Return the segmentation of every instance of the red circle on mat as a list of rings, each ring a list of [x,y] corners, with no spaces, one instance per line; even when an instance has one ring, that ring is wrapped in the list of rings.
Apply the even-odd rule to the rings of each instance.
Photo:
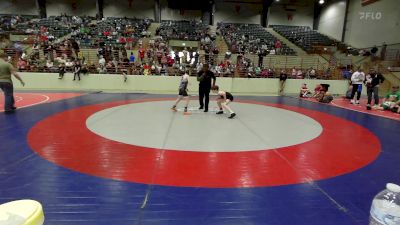
[[[243,103],[264,105],[289,110],[303,114],[319,122],[323,128],[321,135],[314,139],[304,143],[275,149],[240,152],[205,152],[166,150],[130,145],[103,138],[92,132],[86,126],[87,118],[98,111],[117,106],[127,104],[154,101],[164,101],[173,99],[146,99],[144,100],[120,101],[87,106],[69,110],[56,114],[41,121],[30,130],[28,136],[29,145],[38,154],[49,161],[66,168],[86,174],[123,181],[171,186],[223,188],[232,187],[254,187],[283,185],[301,183],[333,177],[351,172],[367,165],[378,157],[380,150],[380,143],[377,137],[365,128],[355,123],[324,113],[298,107],[250,101],[238,101]]]

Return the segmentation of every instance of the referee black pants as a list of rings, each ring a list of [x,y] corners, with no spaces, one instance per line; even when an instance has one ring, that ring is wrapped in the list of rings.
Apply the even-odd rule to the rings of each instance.
[[[209,97],[210,91],[211,88],[205,87],[199,87],[199,103],[201,108],[205,107],[203,108],[206,110],[208,110],[209,101]],[[203,104],[203,100],[205,100],[204,102]]]

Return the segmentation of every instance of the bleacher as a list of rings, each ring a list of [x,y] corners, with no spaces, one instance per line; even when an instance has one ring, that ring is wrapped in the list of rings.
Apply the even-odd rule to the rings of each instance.
[[[118,18],[110,17],[106,19],[101,21],[95,24],[88,25],[80,28],[79,32],[75,32],[77,33],[72,35],[80,42],[81,48],[93,48],[97,47],[99,43],[109,46],[116,46],[120,47],[128,42],[128,38],[132,38],[132,45],[134,45],[137,41],[143,34],[143,32],[146,32],[151,23],[151,20],[145,19]]]
[[[158,35],[162,36],[165,40],[176,39],[183,40],[200,41],[201,39],[204,35],[209,33],[209,29],[207,25],[205,25],[198,21],[181,21],[163,20],[161,23],[160,27],[157,32]]]
[[[223,23],[219,23],[218,26],[222,35],[233,53],[240,52],[245,52],[256,53],[260,49],[271,50],[275,49],[274,45],[277,40],[277,38],[264,29],[262,26],[255,24],[245,24]],[[283,42],[279,53],[275,52],[275,54],[288,55],[296,55],[295,51],[286,46]]]
[[[314,46],[329,46],[336,45],[337,41],[334,40],[325,35],[322,34],[314,30],[307,26],[297,26],[277,25],[271,25],[272,28],[278,33],[297,45],[308,53],[312,53]]]
[[[24,34],[26,30],[26,29],[30,28],[28,22],[39,17],[35,16],[29,15],[0,15],[0,33],[5,34]]]

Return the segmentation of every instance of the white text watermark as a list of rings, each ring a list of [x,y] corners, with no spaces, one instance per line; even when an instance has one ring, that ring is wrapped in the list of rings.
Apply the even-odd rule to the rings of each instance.
[[[360,20],[380,20],[382,17],[382,13],[380,12],[359,12],[360,18]]]

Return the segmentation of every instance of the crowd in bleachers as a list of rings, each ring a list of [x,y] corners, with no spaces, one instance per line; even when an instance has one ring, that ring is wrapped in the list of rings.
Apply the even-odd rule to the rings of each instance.
[[[79,61],[82,70],[91,73],[110,73],[172,75],[178,75],[188,70],[193,74],[205,63],[209,64],[211,70],[219,76],[235,76],[253,78],[279,77],[281,73],[286,73],[288,78],[297,79],[330,79],[332,71],[328,68],[310,69],[299,68],[286,71],[281,68],[274,68],[271,63],[267,66],[263,66],[263,58],[267,55],[294,55],[294,51],[281,42],[259,25],[251,24],[218,23],[217,34],[224,38],[229,47],[228,52],[221,52],[216,44],[216,36],[211,34],[209,28],[198,21],[163,21],[151,39],[148,29],[152,21],[147,19],[117,18],[105,18],[97,20],[91,17],[84,17],[61,15],[43,19],[25,20],[16,18],[21,23],[13,21],[13,28],[36,37],[28,54],[20,42],[12,43],[10,49],[4,50],[10,55],[17,55],[17,58],[11,59],[20,71],[31,71],[58,72],[60,67],[64,67],[65,72],[73,72],[75,63]],[[170,39],[199,41],[199,47],[175,48],[168,45]],[[91,53],[82,54],[81,49],[97,49],[97,58],[86,59]],[[298,37],[304,37],[303,32],[299,32],[292,41],[299,41]],[[302,43],[309,43],[316,39],[303,39]],[[303,27],[296,27],[303,30],[309,32],[309,28]],[[275,30],[287,26],[274,26]],[[236,54],[236,60],[232,59],[232,54]],[[332,42],[323,42],[324,45]],[[132,53],[138,51],[137,55]]]
[[[295,55],[295,52],[259,25],[255,24],[244,24],[222,23],[218,23],[218,31],[224,38],[230,48],[231,52],[235,53],[239,53],[246,54],[246,53],[267,55],[269,54],[284,55]]]
[[[77,40],[80,44],[82,48],[91,48],[99,46],[123,47],[124,48],[131,49],[141,37],[148,36],[147,30],[151,23],[151,20],[147,19],[118,18],[109,17],[107,19],[103,19],[99,22],[95,24],[90,24],[87,26],[83,26],[73,32],[72,33],[72,37]]]
[[[22,30],[18,27],[20,26],[25,23],[26,23],[32,19],[37,18],[37,16],[32,16],[10,15],[0,15],[0,33],[12,33],[17,34],[25,31],[23,30]]]
[[[336,44],[336,41],[314,30],[307,26],[298,26],[278,25],[270,25],[274,30],[307,52],[310,53],[313,51],[313,46],[328,46]]]
[[[175,39],[180,40],[184,40],[199,41],[203,38],[209,34],[209,29],[207,25],[205,25],[199,21],[192,20],[190,21],[181,21],[163,20],[160,25],[160,26],[156,31],[156,35],[162,36],[166,40]]]

